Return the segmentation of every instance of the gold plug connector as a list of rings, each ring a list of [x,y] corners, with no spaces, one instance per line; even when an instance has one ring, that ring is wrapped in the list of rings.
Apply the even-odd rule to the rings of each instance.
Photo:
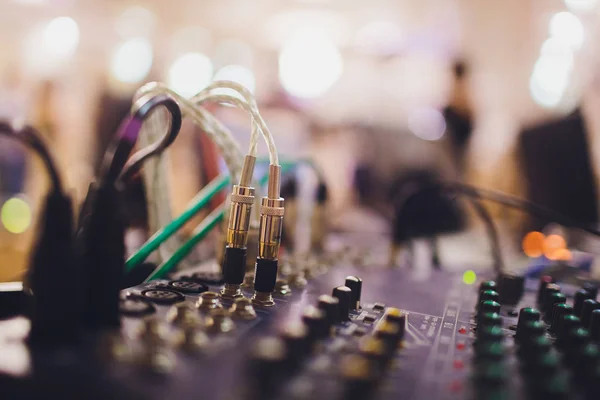
[[[268,196],[261,200],[258,256],[256,264],[254,286],[255,291],[252,301],[258,305],[263,306],[272,306],[274,303],[272,296],[276,284],[278,264],[278,255],[280,246],[284,212],[284,199],[280,197],[280,190],[281,170],[279,165],[270,165],[269,170],[269,175]]]
[[[259,250],[258,257],[264,259],[273,260],[277,259],[280,246],[284,212],[284,199],[280,197],[280,189],[281,171],[280,166],[271,165],[269,168],[269,177],[268,196],[261,199],[259,240]]]
[[[244,280],[246,260],[246,249],[248,238],[252,208],[255,198],[255,189],[250,186],[256,160],[256,157],[247,155],[244,160],[239,185],[234,185],[230,199],[231,199],[230,211],[226,237],[226,246],[223,261],[223,271],[225,284],[221,292],[221,296],[225,298],[236,298],[242,296],[240,287]]]

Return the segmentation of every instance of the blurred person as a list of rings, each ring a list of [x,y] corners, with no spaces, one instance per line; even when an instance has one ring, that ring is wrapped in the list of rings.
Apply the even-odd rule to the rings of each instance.
[[[456,61],[452,68],[453,79],[449,101],[448,105],[443,109],[443,113],[449,138],[451,149],[457,168],[464,173],[466,153],[473,128],[473,106],[471,97],[468,88],[469,68],[465,61]]]

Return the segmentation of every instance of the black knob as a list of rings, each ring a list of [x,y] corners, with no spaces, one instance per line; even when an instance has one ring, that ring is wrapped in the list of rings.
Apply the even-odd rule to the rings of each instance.
[[[572,331],[572,330],[581,326],[581,322],[579,318],[574,315],[566,315],[559,321],[556,330],[556,335],[557,339],[556,343],[559,348],[563,348],[566,344],[566,339],[568,332]]]
[[[499,386],[503,386],[506,381],[507,377],[507,371],[505,365],[502,363],[492,362],[488,362],[476,368],[474,377],[476,383],[479,387],[479,389],[489,390],[490,386],[495,387]],[[481,396],[477,398],[488,398],[486,397],[481,397]]]
[[[332,296],[326,295],[321,295],[318,299],[318,308],[322,310],[326,317],[329,327],[340,323],[340,315],[339,302],[338,298]]]
[[[587,343],[588,345],[590,338],[589,333],[587,329],[578,327],[580,328],[575,328],[568,332],[564,340],[564,344],[563,348],[566,350],[567,356],[568,361],[572,363],[575,360],[576,356]]]
[[[298,365],[303,358],[310,354],[310,340],[307,327],[304,323],[297,322],[299,323],[292,323],[285,326],[283,328],[280,332],[280,338],[285,342],[287,353],[287,362],[289,367],[294,368]]]
[[[559,285],[553,284],[548,284],[544,290],[544,294],[542,299],[541,310],[544,314],[548,312],[548,305],[550,304],[550,300],[553,294],[562,292],[561,291]]]
[[[545,377],[550,376],[558,370],[560,364],[556,353],[548,351],[540,355],[522,359],[522,366],[527,378],[531,378],[534,383]]]
[[[282,381],[282,376],[286,369],[284,368],[286,357],[287,357],[285,344],[280,338],[268,337],[259,339],[257,343],[253,346],[253,351],[249,360],[247,367],[248,374],[247,389],[249,393],[247,397],[251,399],[274,399]]]
[[[538,357],[547,353],[551,350],[552,344],[550,340],[546,336],[542,335],[535,336],[537,337],[532,337],[528,340],[520,344],[518,351],[519,356],[523,359],[532,359]]]
[[[588,328],[591,321],[591,316],[593,311],[600,308],[600,303],[595,300],[588,299],[583,302],[582,312],[580,316],[582,325],[583,327]]]
[[[540,279],[537,296],[537,303],[540,307],[544,298],[546,287],[550,284],[554,283],[555,282],[553,278],[550,276],[546,275],[541,277],[540,278]]]
[[[502,319],[498,313],[483,313],[479,318],[478,323],[478,327],[489,326],[502,326]]]
[[[476,351],[482,345],[489,342],[503,342],[504,336],[501,326],[485,326],[477,329],[476,334],[476,343],[475,341]]]
[[[504,359],[506,352],[504,345],[501,341],[492,341],[490,342],[486,342],[477,347],[477,350],[475,354],[475,361],[478,363],[492,361],[500,361]]]
[[[313,341],[323,339],[327,337],[329,333],[329,326],[324,312],[312,306],[308,306],[304,311],[302,315],[302,320],[306,326],[308,330],[308,334],[310,341]]]
[[[573,314],[573,308],[569,305],[565,303],[555,303],[552,314],[552,320],[550,330],[552,332],[556,332],[557,329],[560,322],[565,315]]]
[[[583,374],[585,375],[588,370],[594,369],[598,367],[600,360],[600,351],[597,344],[588,343],[581,348],[578,353],[574,355],[574,367],[578,375],[579,374]]]
[[[591,315],[589,328],[590,334],[591,339],[597,342],[600,342],[600,309],[597,309],[592,311],[592,315]]]
[[[570,398],[570,388],[568,379],[558,371],[548,376],[544,376],[543,379],[536,381],[531,387],[531,399],[557,400],[568,400]]]
[[[581,315],[583,308],[583,302],[586,300],[590,299],[594,299],[593,295],[591,293],[584,289],[580,289],[575,293],[574,300],[574,306],[573,304],[574,311],[574,315],[581,317]]]
[[[359,277],[355,276],[347,276],[345,280],[345,286],[351,289],[352,294],[351,299],[351,308],[355,310],[360,310],[360,305],[362,286],[362,281]]]
[[[522,324],[518,326],[515,339],[519,345],[527,343],[530,339],[545,335],[545,327],[543,323],[539,321],[527,321]]]
[[[597,285],[593,283],[589,282],[585,282],[581,288],[587,291],[592,295],[592,299],[596,299],[598,295],[598,290],[599,290]]]
[[[496,282],[492,280],[488,280],[481,283],[479,287],[479,293],[480,293],[487,290],[491,290],[495,291],[497,290],[497,286]]]
[[[392,355],[395,351],[402,336],[403,331],[398,325],[393,323],[386,322],[378,325],[373,335],[378,339],[382,340],[386,344],[387,348],[387,354]]]
[[[487,290],[479,293],[479,300],[478,302],[479,304],[484,301],[490,301],[499,302],[500,297],[498,293],[495,291],[491,290]]]
[[[498,280],[498,292],[500,296],[498,303],[508,305],[514,305],[518,304],[524,293],[525,287],[525,280],[524,276],[517,275],[511,274],[502,274]]]
[[[500,313],[500,308],[501,308],[500,304],[492,300],[485,300],[480,303],[478,309],[478,317],[486,313]]]
[[[517,329],[525,323],[528,322],[540,321],[541,315],[539,311],[533,308],[527,307],[526,308],[522,308],[519,313],[517,327]]]
[[[350,320],[349,316],[350,308],[351,310],[352,293],[351,289],[345,286],[339,286],[333,289],[332,296],[337,298],[339,301],[339,305],[340,317],[341,321],[346,321]]]
[[[554,305],[562,303],[566,303],[566,296],[561,293],[552,293],[547,291],[547,297],[545,306],[545,310],[544,319],[547,323],[551,323],[554,309]]]
[[[361,400],[369,397],[373,392],[377,382],[375,369],[376,370],[374,361],[362,355],[351,354],[343,356],[340,361],[341,375],[344,385],[343,392],[341,398],[344,400]]]
[[[393,324],[397,326],[399,330],[399,339],[402,340],[404,336],[406,328],[407,320],[406,314],[399,309],[395,308],[388,308],[384,316],[384,321],[388,323]]]

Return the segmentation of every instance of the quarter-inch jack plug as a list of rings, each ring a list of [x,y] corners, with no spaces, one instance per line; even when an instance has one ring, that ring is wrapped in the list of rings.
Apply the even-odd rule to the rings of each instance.
[[[280,177],[281,171],[279,165],[270,165],[269,170],[269,177],[268,196],[263,198],[261,202],[260,217],[259,244],[259,251],[256,263],[255,272],[254,287],[255,291],[252,300],[257,306],[269,307],[274,305],[272,293],[274,291],[277,278],[278,266],[278,256],[281,238],[284,212],[284,199],[280,197]]]
[[[223,259],[223,271],[225,284],[220,293],[223,298],[231,299],[242,297],[241,286],[244,280],[246,268],[247,245],[252,207],[255,197],[254,198],[255,189],[250,186],[256,158],[248,155],[245,158],[239,185],[234,185],[231,197],[230,213],[226,239],[226,246]]]

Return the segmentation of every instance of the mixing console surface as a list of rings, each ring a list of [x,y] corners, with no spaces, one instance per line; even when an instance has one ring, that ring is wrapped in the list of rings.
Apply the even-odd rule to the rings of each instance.
[[[435,270],[429,277],[411,269],[336,267],[301,288],[293,285],[299,280],[278,281],[274,307],[261,307],[249,300],[252,290],[243,286],[244,297],[226,300],[219,295],[220,284],[193,275],[176,281],[159,280],[122,291],[122,327],[120,333],[82,341],[71,348],[27,351],[15,332],[2,328],[5,351],[0,367],[4,373],[0,381],[15,398],[47,397],[51,394],[76,398],[181,399],[196,398],[227,399],[499,399],[599,399],[600,389],[600,310],[593,287],[581,289],[552,283],[549,277],[539,283],[509,276],[470,285],[463,282],[462,275]],[[3,324],[16,330],[17,319]]]

